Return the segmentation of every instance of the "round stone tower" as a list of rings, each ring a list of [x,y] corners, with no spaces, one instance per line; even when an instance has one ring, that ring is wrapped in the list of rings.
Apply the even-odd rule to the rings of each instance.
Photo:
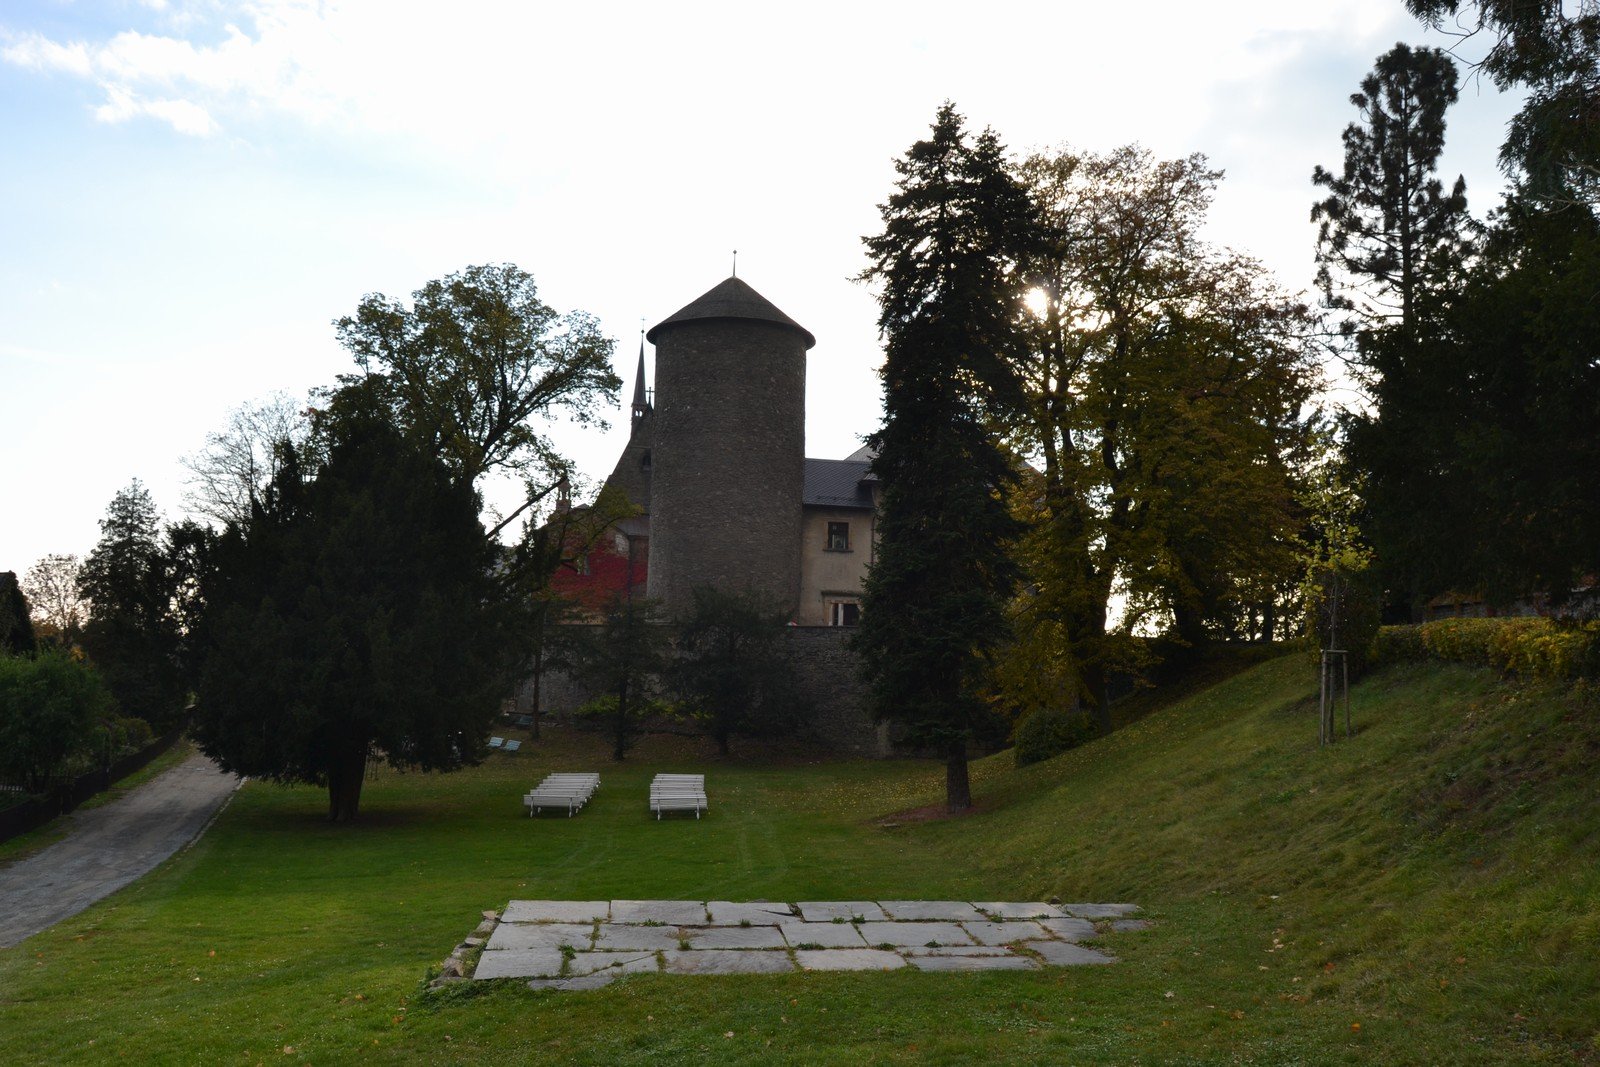
[[[732,276],[649,330],[647,337],[656,347],[648,596],[660,600],[669,616],[681,616],[691,608],[694,588],[709,585],[729,592],[754,591],[793,613],[799,596],[804,452],[805,357],[815,338],[744,282]]]

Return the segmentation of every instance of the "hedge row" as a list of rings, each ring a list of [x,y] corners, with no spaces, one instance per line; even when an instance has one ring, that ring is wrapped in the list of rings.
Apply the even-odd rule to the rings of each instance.
[[[1416,625],[1382,627],[1374,643],[1371,657],[1377,663],[1434,659],[1466,663],[1528,678],[1561,679],[1600,675],[1600,624],[1556,623],[1541,617],[1511,617],[1507,618],[1452,618]]]

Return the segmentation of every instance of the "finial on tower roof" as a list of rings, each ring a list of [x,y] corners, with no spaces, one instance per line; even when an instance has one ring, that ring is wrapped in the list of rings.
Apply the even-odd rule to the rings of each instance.
[[[737,277],[737,248],[732,253],[732,277]]]

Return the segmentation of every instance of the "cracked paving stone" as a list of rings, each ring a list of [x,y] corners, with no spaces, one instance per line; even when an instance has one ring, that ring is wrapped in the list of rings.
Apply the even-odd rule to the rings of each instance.
[[[548,922],[583,923],[609,919],[610,901],[576,901],[512,900],[501,917],[501,922],[522,923]]]
[[[747,928],[741,927],[708,927],[684,930],[683,934],[688,940],[691,949],[698,950],[746,949],[751,950],[779,949],[788,947],[781,932],[775,926],[752,926]]]
[[[795,920],[795,914],[788,903],[710,901],[706,905],[712,925],[738,925],[744,921],[754,925],[772,926]]]
[[[554,948],[516,949],[482,953],[473,975],[473,979],[554,977],[560,973],[563,960],[562,953]]]
[[[982,920],[984,916],[972,903],[947,901],[881,901],[880,906],[892,919],[902,921],[944,920],[949,921]]]
[[[802,969],[809,971],[839,971],[890,970],[906,966],[906,960],[898,953],[875,949],[826,949],[822,950],[800,950],[795,953],[796,959]]]
[[[542,924],[500,923],[486,945],[488,951],[546,948],[558,948],[565,945],[580,949],[589,947],[593,936],[593,927],[587,924],[547,923]]]
[[[676,950],[663,953],[666,972],[678,974],[726,974],[787,973],[795,970],[795,963],[784,952],[728,950]]]
[[[1056,918],[1065,915],[1057,906],[1041,902],[974,902],[974,907],[983,912],[1003,920],[1016,919]]]
[[[678,949],[681,935],[675,926],[653,926],[608,924],[600,926],[594,948],[601,950],[645,950]]]
[[[1037,924],[1059,938],[1069,941],[1092,940],[1098,936],[1098,932],[1092,923],[1084,919],[1067,917],[1067,918],[1039,920]]]
[[[780,929],[788,944],[795,947],[813,945],[822,948],[865,948],[866,944],[859,932],[857,924],[825,922],[790,922],[782,924]]]
[[[796,905],[805,921],[831,921],[835,919],[849,920],[858,917],[866,920],[879,921],[886,921],[887,917],[877,903],[869,901],[834,901],[830,902],[801,902]]]
[[[964,972],[994,970],[1029,970],[1038,968],[1037,962],[1029,958],[1012,955],[1007,956],[985,955],[939,955],[930,954],[910,956],[910,964],[921,971],[960,971]]]
[[[659,969],[656,953],[636,951],[629,952],[614,952],[596,951],[575,953],[568,967],[569,976],[579,976],[609,970],[619,973],[654,972]]]
[[[1068,966],[1084,964],[1108,964],[1116,962],[1116,958],[1092,949],[1066,942],[1043,941],[1029,943],[1028,948],[1037,952],[1051,966]]]
[[[973,939],[957,924],[950,922],[867,922],[860,924],[860,933],[868,945],[923,946],[930,942],[936,942],[941,945],[970,945]]]
[[[660,923],[669,925],[702,924],[706,922],[706,908],[704,902],[659,900],[613,900],[611,904],[611,923]]]
[[[1130,903],[1073,903],[1059,905],[1060,909],[1070,915],[1088,919],[1098,919],[1124,917],[1138,910],[1138,906]]]
[[[1039,922],[1018,920],[1008,922],[970,921],[961,924],[975,941],[983,945],[1002,945],[1010,942],[1034,939],[1045,939],[1051,936]]]

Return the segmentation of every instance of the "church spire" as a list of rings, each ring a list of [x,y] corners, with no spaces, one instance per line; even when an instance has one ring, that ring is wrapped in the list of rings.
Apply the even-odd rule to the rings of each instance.
[[[641,332],[639,353],[632,407],[632,424],[635,428],[643,418],[651,412],[652,407],[646,382],[643,330]]]

